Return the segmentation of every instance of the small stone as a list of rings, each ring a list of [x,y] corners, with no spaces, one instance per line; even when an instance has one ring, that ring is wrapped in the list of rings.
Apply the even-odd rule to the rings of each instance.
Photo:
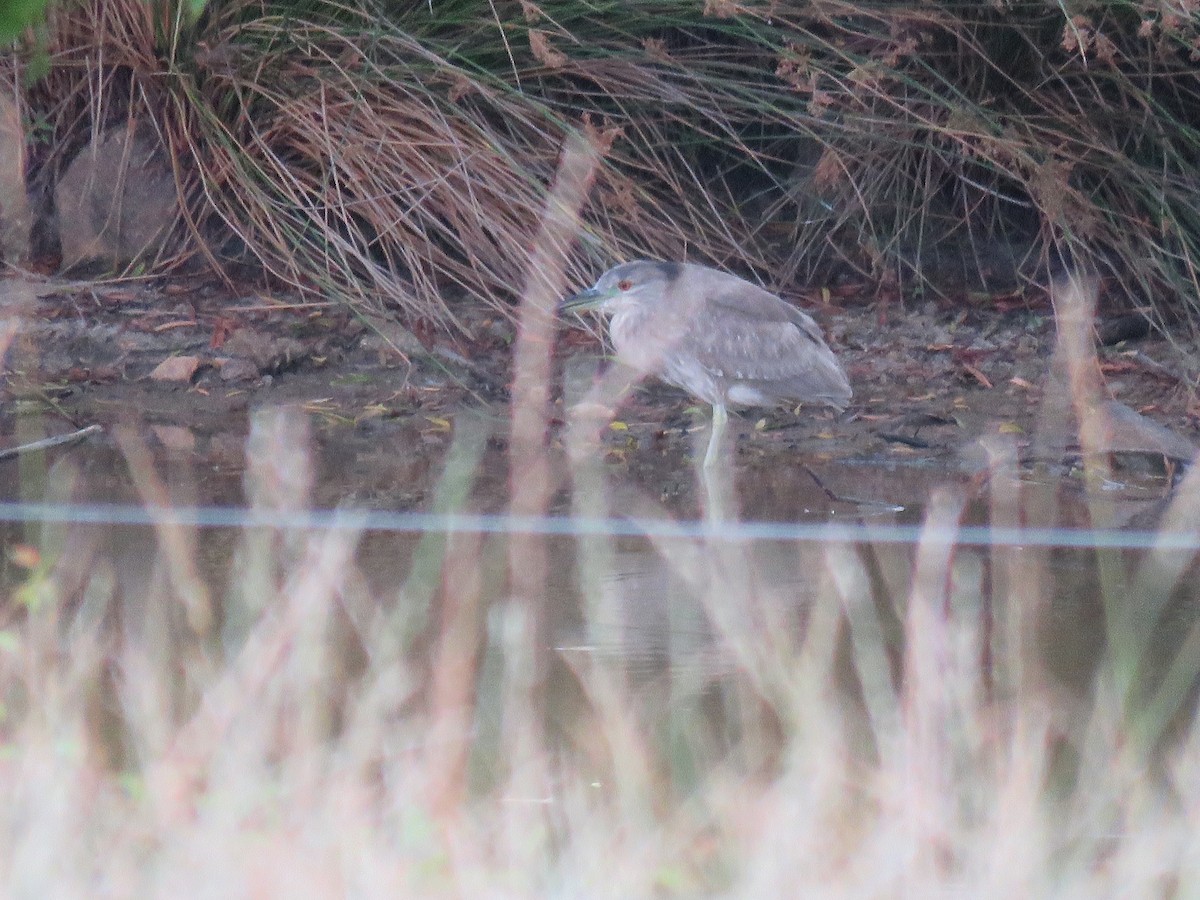
[[[248,327],[241,327],[234,331],[226,340],[222,349],[232,357],[250,361],[256,366],[259,372],[276,372],[291,367],[299,361],[308,357],[308,349],[302,342],[290,337],[279,337]]]
[[[259,367],[251,360],[241,357],[229,357],[216,360],[216,364],[222,381],[244,381],[258,379],[260,372]]]

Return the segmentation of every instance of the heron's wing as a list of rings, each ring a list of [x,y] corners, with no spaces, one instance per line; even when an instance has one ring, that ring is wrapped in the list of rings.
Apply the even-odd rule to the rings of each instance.
[[[820,329],[809,315],[784,301],[768,291],[740,279],[731,279],[730,283],[715,292],[710,293],[707,305],[714,315],[745,319],[755,322],[772,322],[783,323],[790,322],[819,342],[823,343]]]
[[[806,314],[765,291],[743,284],[734,291],[709,296],[702,312],[696,316],[688,333],[689,350],[703,366],[727,381],[759,385],[768,394],[844,402],[850,398],[850,387],[834,355],[823,339],[816,323]]]

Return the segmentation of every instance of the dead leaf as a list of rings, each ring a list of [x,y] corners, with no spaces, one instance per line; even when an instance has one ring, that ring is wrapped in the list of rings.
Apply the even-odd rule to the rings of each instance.
[[[703,12],[703,16],[724,19],[733,18],[738,12],[738,4],[729,0],[706,0]]]
[[[1140,371],[1140,366],[1134,361],[1126,359],[1100,361],[1100,367],[1101,371],[1107,374],[1116,374]]]
[[[539,29],[529,29],[529,36],[530,48],[535,58],[546,67],[552,69],[559,69],[565,66],[569,60],[566,55],[552,46],[547,33]]]
[[[375,403],[365,406],[356,419],[356,423],[366,421],[382,418],[391,414],[392,410],[387,406],[382,403]]]
[[[810,178],[811,182],[818,188],[830,187],[839,183],[844,179],[845,171],[841,158],[836,151],[826,146],[812,171]]]
[[[150,378],[157,381],[180,382],[190,382],[202,362],[198,356],[175,356],[164,360],[151,372]]]
[[[213,329],[209,345],[210,350],[219,350],[232,333],[236,330],[238,323],[234,320],[225,316],[217,316],[213,324]]]
[[[135,301],[140,297],[137,293],[127,290],[117,289],[103,292],[99,298],[104,302],[112,303],[129,302]]]
[[[159,333],[180,328],[193,327],[198,323],[193,319],[179,320],[166,323],[153,327],[153,333]]]
[[[967,363],[963,363],[963,369],[978,381],[986,388],[990,389],[994,386],[984,373],[973,365]]]
[[[531,24],[540,20],[543,16],[542,10],[534,3],[529,0],[520,0],[520,4],[526,23]]]
[[[643,48],[649,57],[663,61],[669,61],[671,58],[666,43],[662,39],[654,38],[647,38],[643,40]]]

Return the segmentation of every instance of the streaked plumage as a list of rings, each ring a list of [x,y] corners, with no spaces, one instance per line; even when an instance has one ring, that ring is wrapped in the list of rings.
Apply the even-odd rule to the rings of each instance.
[[[853,395],[848,380],[812,318],[767,291],[736,276],[696,264],[638,261],[620,265],[603,274],[594,287],[563,302],[562,310],[596,309],[610,317],[609,332],[618,358],[643,374],[657,376],[714,406],[714,425],[704,465],[713,463],[728,406],[772,405],[788,401],[817,402],[842,410]]]

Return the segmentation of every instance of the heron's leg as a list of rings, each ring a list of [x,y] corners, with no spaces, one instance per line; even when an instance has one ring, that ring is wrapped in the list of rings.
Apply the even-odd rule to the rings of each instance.
[[[704,468],[710,468],[717,460],[720,440],[727,423],[727,411],[724,404],[719,403],[713,405],[713,412],[712,429],[709,442],[703,463]]]

